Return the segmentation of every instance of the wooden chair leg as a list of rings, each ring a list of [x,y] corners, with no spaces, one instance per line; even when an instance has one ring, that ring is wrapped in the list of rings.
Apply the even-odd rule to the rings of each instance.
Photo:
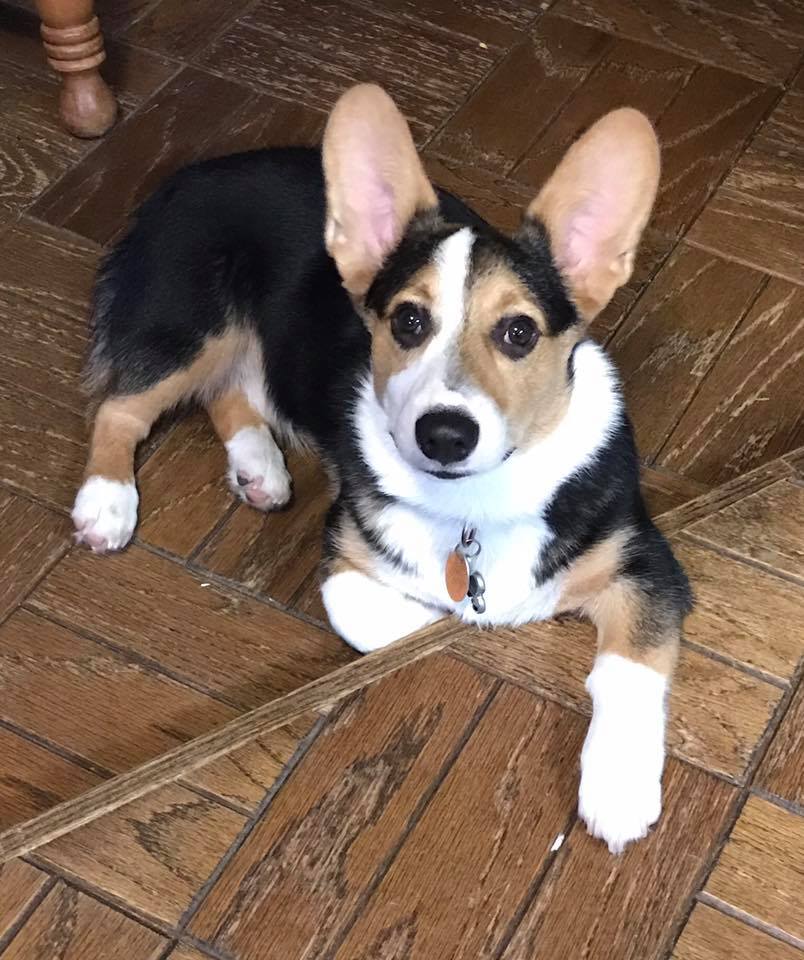
[[[98,19],[94,14],[94,0],[35,0],[42,23],[41,32],[49,65],[61,74],[62,86],[60,102],[60,113],[65,126],[76,136],[88,138],[100,137],[114,124],[118,108],[114,97],[97,69],[105,58],[104,44]]]

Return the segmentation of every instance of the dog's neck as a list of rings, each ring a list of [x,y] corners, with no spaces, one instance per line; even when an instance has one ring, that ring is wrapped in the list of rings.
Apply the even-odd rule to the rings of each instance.
[[[361,387],[354,414],[356,440],[363,459],[374,475],[382,493],[442,522],[454,521],[459,534],[462,525],[505,524],[540,516],[561,484],[589,464],[604,445],[622,416],[623,406],[619,384],[614,368],[600,347],[591,341],[584,341],[575,351],[572,393],[566,414],[551,433],[524,450],[518,450],[494,469],[467,477],[454,479],[438,479],[411,466],[400,454],[389,431],[387,419],[369,377]]]

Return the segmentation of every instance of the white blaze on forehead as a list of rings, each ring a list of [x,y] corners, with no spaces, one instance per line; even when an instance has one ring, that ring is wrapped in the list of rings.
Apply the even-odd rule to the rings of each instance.
[[[435,263],[437,275],[437,289],[432,311],[438,328],[430,346],[435,349],[431,352],[441,352],[457,335],[463,323],[467,283],[472,248],[475,237],[470,227],[464,227],[451,235],[440,244],[435,253]]]

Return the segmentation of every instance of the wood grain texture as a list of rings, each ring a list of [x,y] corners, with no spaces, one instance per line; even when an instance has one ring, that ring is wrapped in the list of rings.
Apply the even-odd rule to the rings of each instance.
[[[160,55],[116,41],[110,36],[113,23],[124,4],[121,0],[103,4],[102,18],[107,58],[100,70],[113,92],[125,115],[145,101],[178,70],[178,66]],[[35,12],[33,0],[16,4],[4,3],[2,17],[2,44],[0,48],[0,60],[4,74],[8,65],[23,68],[36,84],[41,78],[52,85],[54,100],[58,89],[58,83],[42,52],[39,17]],[[56,110],[52,103],[49,115],[42,120],[48,125],[58,123]],[[143,0],[129,0],[125,5],[130,7]],[[82,150],[80,141],[74,140],[75,149]],[[60,136],[69,136],[57,127]]]
[[[721,912],[701,903],[697,903],[685,927],[672,955],[672,960],[721,960],[725,958],[732,960],[800,960],[801,954],[797,949]]]
[[[40,849],[37,855],[38,861],[58,870],[68,877],[76,877],[142,913],[170,924],[177,923],[196,891],[207,878],[246,822],[243,816],[179,786],[171,785],[134,802],[121,811],[112,812]]]
[[[512,174],[514,178],[536,187],[545,182],[571,144],[585,129],[610,110],[627,105],[643,111],[654,124],[689,79],[693,70],[692,64],[673,55],[627,40],[618,40],[613,42],[585,82],[574,86],[572,95],[521,156]],[[576,30],[564,20],[563,29],[572,34]]]
[[[804,442],[804,415],[798,389],[804,378],[804,289],[773,278],[742,321],[659,454],[658,461],[667,467],[707,483],[717,484],[741,475],[762,463],[778,457]]]
[[[804,912],[801,908],[801,892],[804,887],[804,817],[789,812],[765,800],[750,796],[706,884],[706,892],[732,906],[800,940],[804,940]]]
[[[52,191],[44,195],[32,208],[33,214],[49,223],[69,229],[101,244],[107,243],[121,232],[129,212],[151,192],[159,182],[178,167],[201,157],[208,142],[220,134],[229,114],[243,106],[250,96],[249,92],[234,84],[188,68],[184,70],[154,96],[142,110],[113,129],[87,159],[73,168]]]
[[[16,860],[0,865],[0,941],[19,920],[44,888],[49,879],[47,874],[20,860]]]
[[[246,745],[194,771],[184,778],[185,782],[197,786],[247,810],[252,811],[259,805],[311,730],[317,719],[317,714],[305,714],[297,719],[255,739]]]
[[[687,639],[739,663],[761,670],[783,682],[790,680],[804,651],[804,643],[792,625],[804,619],[804,588],[680,538],[673,541],[673,549],[692,582],[695,594],[695,608],[685,622],[684,632]]]
[[[434,152],[458,162],[503,175],[509,172],[530,146],[548,127],[552,118],[562,105],[584,81],[612,43],[610,39],[596,31],[581,29],[548,15],[541,20],[533,34],[511,50],[449,121],[430,146]]]
[[[191,6],[183,3],[154,3],[131,25],[122,34],[127,41],[179,59],[191,59],[210,42],[213,37],[240,16],[250,5],[251,0],[228,0],[224,5],[215,0],[197,0]]]
[[[62,802],[79,796],[97,784],[100,778],[4,727],[0,727],[0,829],[5,830],[30,819]]]
[[[678,507],[708,492],[709,488],[707,485],[672,472],[643,466],[641,470],[641,489],[650,515],[654,518]]]
[[[167,945],[167,940],[158,934],[65,884],[60,882],[46,897],[3,954],[5,960],[106,960],[110,957],[124,957],[128,960],[158,960]]]
[[[492,6],[481,0],[383,0],[382,11],[409,22],[414,28],[422,23],[477,40],[481,44],[506,48],[515,44],[546,6],[543,0],[499,0]],[[370,0],[357,0],[366,8],[376,12],[377,6]]]
[[[804,240],[804,215],[801,208],[804,195],[804,92],[788,92],[776,108],[694,225],[690,233],[690,240],[723,255],[757,267],[798,283],[804,282],[801,251]]]
[[[169,954],[166,960],[209,960],[209,954],[202,953],[197,949],[191,946],[185,945],[179,945]]]
[[[495,957],[520,904],[548,858],[554,841],[566,828],[577,800],[577,758],[585,731],[582,720],[568,711],[510,686],[502,688],[336,955],[339,960],[376,956],[403,957],[407,960],[429,960],[440,955],[463,960]]]
[[[151,670],[102,645],[21,609],[0,628],[0,716],[22,729],[110,771],[121,772],[130,769],[228,721],[236,715],[235,710]]]
[[[422,796],[456,748],[465,729],[492,689],[489,681],[463,665],[438,657],[400,672],[363,692],[318,739],[264,817],[225,869],[189,927],[195,936],[239,960],[268,960],[301,956],[322,956],[349,917],[371,877],[397,843],[408,820]],[[271,935],[279,924],[284,929],[281,939]],[[289,904],[293,905],[293,923],[287,924]]]
[[[620,371],[630,414],[634,424],[640,454],[647,459],[655,457],[743,315],[749,309],[762,281],[761,275],[682,244],[668,260],[642,298],[611,340],[609,350]]]
[[[383,86],[411,119],[414,131],[422,138],[445,120],[493,65],[494,55],[473,41],[435,30],[418,22],[414,29],[410,23],[381,16],[367,17],[364,9],[332,0],[310,0],[302,7],[289,0],[263,0],[213,43],[200,59],[200,63],[279,97],[327,111],[340,93],[352,83],[369,80]]]
[[[672,689],[667,737],[668,748],[672,753],[707,769],[737,778],[742,777],[754,750],[781,697],[780,689],[687,647],[682,650]],[[585,712],[590,709],[584,682],[593,664],[595,649],[595,632],[590,624],[566,620],[525,625],[514,630],[498,630],[468,635],[455,646],[455,653],[469,662]]]
[[[804,808],[804,683],[799,683],[798,689],[756,775],[754,785],[769,793]],[[801,616],[796,620],[790,620],[791,624],[801,623]]]
[[[6,617],[34,586],[36,582],[69,548],[71,541],[71,533],[65,520],[40,506],[0,490],[0,567],[2,574],[0,581],[0,622]]]
[[[715,514],[724,508],[784,478],[793,476],[795,472],[793,465],[783,458],[757,467],[742,476],[726,482],[686,503],[670,510],[656,518],[657,527],[667,536],[672,536],[701,519]]]
[[[669,761],[664,778],[664,810],[660,821],[647,838],[629,847],[621,857],[612,857],[603,843],[590,837],[577,821],[503,956],[501,960],[530,960],[534,957],[582,957],[593,960],[615,957],[619,960],[650,960],[661,957],[681,910],[692,892],[727,817],[735,792],[731,787],[676,761]]]
[[[224,446],[215,434],[205,413],[199,412],[175,426],[137,475],[137,483],[140,495],[140,518],[137,530],[138,539],[185,558],[212,531],[235,501],[226,483],[227,459]]]
[[[737,6],[724,0],[714,3],[689,5],[681,0],[644,0],[638,4],[623,0],[559,0],[554,9],[558,13],[605,30],[646,42],[704,62],[713,63],[762,80],[782,83],[798,65],[802,33],[801,16],[796,4],[790,0],[750,0]]]
[[[288,605],[319,567],[324,518],[331,502],[331,495],[324,471],[317,458],[292,454],[288,459],[288,468],[293,479],[293,501],[288,509],[266,515],[241,504],[196,558],[196,565],[222,577],[238,581],[249,589]]]
[[[654,227],[667,237],[675,239],[692,223],[704,204],[740,155],[745,145],[778,97],[777,90],[713,67],[699,66],[658,121],[657,128],[662,154],[662,174],[652,220]]]
[[[42,396],[27,391],[14,382],[0,378],[0,480],[12,488],[62,510],[70,509],[82,479],[85,460],[87,427],[83,416]]]
[[[759,562],[768,567],[804,580],[804,488],[788,480],[781,480],[724,508],[717,513],[689,526],[688,531],[697,538],[734,553]]]
[[[408,665],[447,647],[457,639],[459,629],[455,624],[441,621],[420,632],[366,656],[279,698],[237,717],[223,726],[134,769],[81,792],[75,799],[55,806],[19,825],[0,832],[0,863],[25,854],[164,786],[223,756],[232,754],[239,749],[312,711],[326,711],[345,697]]]
[[[25,390],[41,395],[78,413],[84,413],[88,397],[81,386],[81,373],[87,342],[87,319],[91,289],[100,251],[94,244],[24,218],[0,236],[0,335],[3,344],[0,354],[0,377],[24,385]]]
[[[514,233],[521,223],[524,211],[534,196],[531,190],[497,175],[425,152],[422,157],[426,171],[434,184],[447,190],[462,198],[469,206],[497,228],[507,233]]]
[[[85,551],[75,551],[44,580],[30,598],[31,606],[54,616],[69,625],[91,628],[93,632],[168,669],[177,676],[226,697],[230,702],[248,708],[281,695],[335,669],[355,656],[343,642],[329,633],[298,620],[270,606],[213,585],[172,562],[135,547],[115,556],[99,558]],[[102,575],[103,590],[97,589]]]

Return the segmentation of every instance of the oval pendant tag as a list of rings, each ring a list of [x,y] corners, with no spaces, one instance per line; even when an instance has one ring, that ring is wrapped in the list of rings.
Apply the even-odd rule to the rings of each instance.
[[[469,566],[465,557],[455,549],[447,557],[445,572],[445,581],[449,597],[455,602],[459,602],[467,596],[469,585]]]

